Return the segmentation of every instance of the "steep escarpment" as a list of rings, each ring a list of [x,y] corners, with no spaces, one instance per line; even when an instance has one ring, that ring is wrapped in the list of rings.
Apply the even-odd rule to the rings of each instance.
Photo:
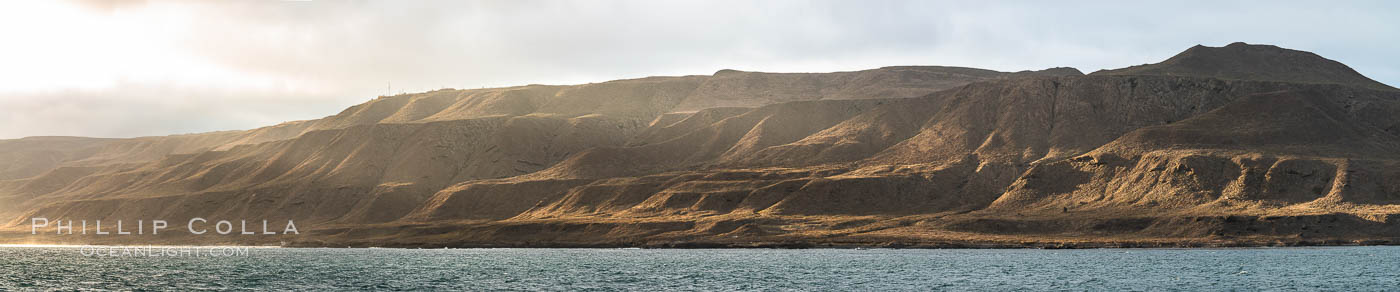
[[[827,73],[771,73],[747,72],[709,76],[655,77],[566,86],[532,85],[502,88],[459,90],[446,89],[416,94],[382,96],[325,118],[303,121],[294,121],[251,130],[123,139],[104,139],[73,137],[37,137],[0,141],[0,154],[6,163],[0,170],[0,180],[24,179],[40,175],[57,167],[126,162],[148,162],[169,155],[228,149],[239,146],[291,139],[310,132],[384,123],[420,123],[504,116],[533,115],[567,117],[602,115],[650,120],[661,115],[698,111],[714,106],[690,106],[685,104],[721,104],[727,99],[742,107],[755,107],[788,101],[904,97],[914,97],[976,81],[1009,78],[1028,75],[1081,75],[1077,70],[1062,68],[1011,73],[968,68],[924,66],[904,66],[849,72]],[[825,90],[826,85],[846,87],[837,91]],[[801,89],[794,89],[795,84],[809,84]],[[899,92],[894,96],[876,92]]]
[[[382,97],[322,119],[200,137],[174,146],[108,147],[132,141],[67,138],[43,142],[64,147],[7,146],[34,154],[0,183],[6,229],[16,233],[33,217],[103,220],[163,218],[178,229],[187,217],[295,220],[308,232],[292,237],[201,237],[173,231],[162,242],[355,246],[640,246],[906,245],[951,246],[1322,244],[1353,242],[1381,243],[1400,237],[1400,225],[1389,219],[1400,213],[1400,114],[1400,93],[1363,77],[1341,64],[1308,53],[1267,46],[1234,44],[1221,48],[1195,47],[1162,63],[1082,75],[1072,67],[1012,73],[953,67],[890,67],[863,71],[813,74],[764,73],[723,70],[710,76],[655,77],[570,86],[534,85],[494,89],[450,90]],[[14,236],[11,241],[106,243],[139,243],[139,238]],[[71,149],[95,149],[102,153],[160,153],[154,156],[81,153]]]
[[[907,137],[898,143],[887,143],[866,155],[832,162],[810,149],[777,162],[756,163],[745,168],[757,173],[782,172],[815,167],[831,173],[826,179],[848,183],[866,181],[872,184],[833,188],[846,193],[813,202],[829,202],[811,206],[813,210],[844,204],[842,198],[864,198],[868,200],[855,205],[867,206],[890,202],[870,196],[905,195],[930,191],[941,197],[981,202],[963,207],[978,209],[989,206],[995,198],[1014,201],[1017,184],[1046,174],[1055,176],[1046,181],[1062,186],[1032,186],[1038,194],[1074,191],[1095,174],[1065,166],[1070,164],[1101,165],[1129,162],[1128,158],[1141,153],[1121,153],[1110,157],[1097,154],[1155,127],[1187,127],[1214,116],[1233,115],[1232,111],[1285,91],[1290,96],[1351,96],[1379,109],[1395,105],[1395,94],[1335,86],[1173,77],[1066,77],[971,85],[959,91],[946,92],[916,100],[903,100],[886,107],[862,111],[894,119],[879,120],[857,115],[808,136],[747,153],[767,159],[772,154],[837,145],[815,145],[811,142],[831,138],[831,132],[859,132],[865,129],[907,128],[898,136]],[[590,152],[579,156],[588,160],[567,161],[550,170],[612,166],[607,161],[627,161],[621,169],[682,172],[705,166],[686,166],[684,158],[646,156],[645,146],[607,150],[608,158],[601,158],[604,152]],[[786,195],[763,201],[774,203],[813,195],[813,180],[785,178],[749,185],[765,175],[749,174],[733,180],[741,182],[725,189],[730,202],[754,202],[752,198],[772,195],[762,190],[783,184],[791,187]],[[652,175],[625,179],[602,180],[613,189],[626,189],[663,194],[668,188]],[[631,176],[625,172],[591,172],[585,175],[562,175],[571,178]],[[882,182],[897,186],[910,179],[929,183],[906,189],[883,189]],[[680,136],[675,145],[696,145],[684,153],[706,153],[696,150],[713,144],[693,143]],[[1372,139],[1382,147],[1352,148],[1357,155],[1386,148],[1390,140]],[[1339,117],[1285,115],[1323,124]],[[711,169],[734,169],[721,156],[709,161]],[[896,109],[927,113],[914,119],[889,114]],[[737,149],[748,146],[731,137],[723,147]],[[696,133],[718,133],[730,123],[716,123],[714,128]],[[555,206],[551,209],[598,209],[594,206]],[[1314,143],[1320,149],[1329,146],[1299,135],[1303,143]],[[762,129],[755,124],[743,132],[757,135]],[[638,206],[605,206],[609,210],[627,210]],[[571,192],[583,197],[589,186]],[[677,182],[712,181],[696,177]],[[524,181],[542,177],[533,175],[515,178]],[[616,186],[631,181],[639,182],[637,186]],[[714,175],[716,181],[727,181],[726,175]],[[773,206],[766,205],[749,209],[766,210]],[[1370,110],[1355,108],[1363,116]],[[854,139],[870,135],[845,135]],[[861,129],[849,129],[858,121]],[[1161,145],[1149,149],[1170,150]],[[1109,172],[1105,178],[1120,178]],[[1051,210],[1048,205],[1033,210]],[[938,201],[924,197],[920,202]],[[1102,198],[1102,189],[1094,189]]]

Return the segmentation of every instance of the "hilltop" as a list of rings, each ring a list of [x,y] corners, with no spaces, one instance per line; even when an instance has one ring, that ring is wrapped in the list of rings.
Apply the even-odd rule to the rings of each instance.
[[[1396,90],[1396,88],[1380,83],[1362,75],[1342,63],[1327,59],[1310,52],[1287,49],[1271,45],[1259,45],[1237,42],[1221,47],[1211,47],[1196,45],[1162,62],[1111,70],[1103,70],[1092,73],[1098,75],[1143,75],[1196,76],[1222,79],[1278,81],[1300,83],[1322,83],[1341,84],[1377,90]]]

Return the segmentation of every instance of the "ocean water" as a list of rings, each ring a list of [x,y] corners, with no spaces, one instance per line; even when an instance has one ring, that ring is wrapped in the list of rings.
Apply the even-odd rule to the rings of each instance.
[[[0,290],[314,290],[539,290],[595,291],[740,290],[746,291],[1053,290],[1249,290],[1322,290],[1359,291],[1400,289],[1400,247],[1251,248],[1247,249],[1098,249],[1076,250],[993,249],[981,250],[812,249],[803,250],[741,249],[651,250],[625,249],[460,249],[442,250],[376,249],[253,249],[210,256],[111,256],[94,256],[87,250],[71,247],[0,247]]]

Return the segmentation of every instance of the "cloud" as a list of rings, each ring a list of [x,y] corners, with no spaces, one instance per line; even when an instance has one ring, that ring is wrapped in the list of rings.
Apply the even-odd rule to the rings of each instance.
[[[148,1],[144,0],[76,0],[71,2],[78,7],[102,13],[110,13],[121,10],[128,9],[138,9],[144,7]]]
[[[568,84],[657,75],[707,74],[723,68],[781,72],[821,72],[865,69],[893,65],[955,65],[1009,71],[1071,66],[1087,71],[1157,62],[1195,44],[1222,45],[1239,40],[1311,51],[1342,62],[1379,81],[1400,85],[1400,60],[1389,56],[1400,47],[1397,7],[1387,2],[1168,2],[1126,4],[1112,1],[1018,1],[990,4],[960,1],[588,1],[251,1],[229,2],[99,1],[63,5],[29,2],[0,3],[0,33],[13,37],[0,52],[0,77],[13,82],[0,83],[0,138],[53,134],[116,137],[252,128],[289,120],[318,118],[384,93],[391,82],[395,91],[425,91],[443,87],[470,88],[542,83]]]

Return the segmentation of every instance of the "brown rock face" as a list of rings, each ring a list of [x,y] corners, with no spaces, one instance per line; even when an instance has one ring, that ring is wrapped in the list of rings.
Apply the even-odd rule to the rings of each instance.
[[[1012,73],[954,67],[895,67],[839,73],[765,73],[723,70],[711,76],[655,77],[571,86],[532,86],[471,90],[446,90],[379,98],[329,117],[245,131],[127,139],[40,138],[0,141],[7,167],[0,169],[1,242],[349,245],[356,246],[790,246],[835,245],[942,246],[1184,245],[1385,243],[1400,235],[1400,225],[1389,219],[1400,210],[1400,92],[1366,78],[1339,63],[1309,53],[1268,46],[1233,44],[1222,48],[1194,47],[1164,62],[1084,75],[1071,67]],[[79,220],[165,219],[175,231],[156,237],[29,236],[30,217]],[[303,234],[262,237],[195,236],[178,231],[192,217],[296,221]]]

